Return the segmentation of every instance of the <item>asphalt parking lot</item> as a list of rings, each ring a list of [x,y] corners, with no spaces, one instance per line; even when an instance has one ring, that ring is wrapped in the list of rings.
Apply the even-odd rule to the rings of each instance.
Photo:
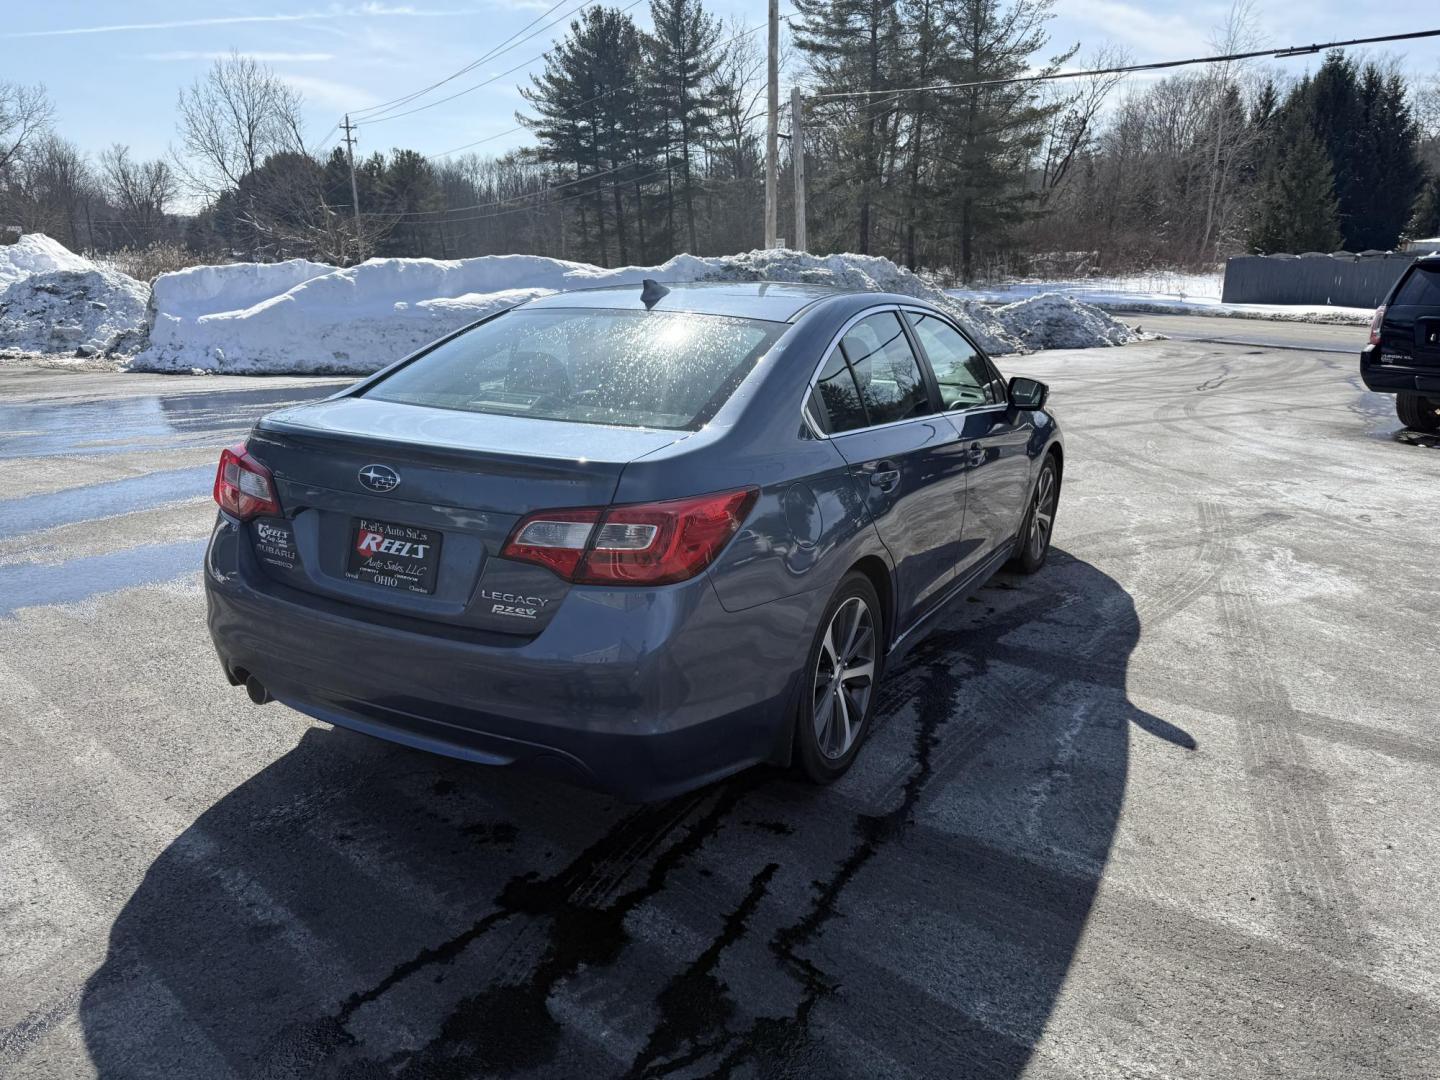
[[[1433,1077],[1440,1073],[1440,743],[1436,497],[1440,450],[1399,441],[1391,400],[1362,390],[1355,360],[1364,330],[1215,324],[1231,343],[1185,340],[1002,360],[1003,371],[1046,379],[1067,434],[1067,473],[1050,565],[1035,578],[1002,577],[968,599],[884,686],[880,721],[853,772],[824,791],[763,769],[665,804],[637,807],[541,779],[442,760],[322,726],[274,704],[259,709],[224,681],[205,633],[198,566],[214,510],[208,494],[217,452],[264,410],[327,391],[333,383],[77,373],[16,364],[0,369],[0,1075],[23,1077],[1022,1077]]]

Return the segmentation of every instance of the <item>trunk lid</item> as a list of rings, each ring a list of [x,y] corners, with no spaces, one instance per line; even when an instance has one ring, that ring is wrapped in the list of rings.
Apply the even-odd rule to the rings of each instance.
[[[519,517],[538,509],[609,505],[625,464],[685,437],[689,432],[615,427],[467,412],[348,396],[287,410],[261,419],[248,443],[251,454],[272,471],[285,519],[250,523],[259,571],[298,590],[402,616],[506,633],[538,634],[563,601],[570,585],[545,568],[499,558],[501,548]],[[373,553],[379,537],[393,538],[383,565],[394,569],[377,576],[363,550]]]

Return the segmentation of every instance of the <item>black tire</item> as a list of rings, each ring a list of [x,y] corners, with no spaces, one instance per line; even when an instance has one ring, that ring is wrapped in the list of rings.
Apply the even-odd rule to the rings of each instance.
[[[1049,551],[1060,488],[1060,477],[1058,463],[1054,454],[1047,454],[1038,477],[1010,565],[1021,573],[1034,574],[1044,565]]]
[[[872,582],[862,573],[852,570],[840,583],[827,606],[817,628],[803,676],[796,725],[795,766],[814,783],[827,784],[841,776],[851,766],[870,729],[878,697],[877,688],[883,672],[885,634],[882,609]],[[864,656],[864,640],[831,643],[830,630],[843,611],[854,611],[856,602],[863,606],[868,623],[870,675],[861,695],[862,677],[835,679],[834,653],[849,653],[852,661],[848,669],[856,670]],[[848,737],[842,742],[838,737],[846,720]]]
[[[1396,400],[1396,411],[1399,418],[1407,427],[1428,434],[1440,434],[1440,401],[1417,394],[1409,393],[1398,393]]]

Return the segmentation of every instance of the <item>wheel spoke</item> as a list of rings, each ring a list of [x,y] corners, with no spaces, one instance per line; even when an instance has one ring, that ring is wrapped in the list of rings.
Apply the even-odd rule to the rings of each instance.
[[[835,626],[833,619],[827,630],[821,645],[825,658],[829,661],[832,671],[840,667],[833,639]]]
[[[1037,512],[1037,521],[1046,531],[1050,527],[1052,519],[1051,513]]]
[[[865,679],[873,679],[874,663],[870,660],[862,660],[854,663],[844,669],[841,675],[842,684],[849,684],[852,680]]]
[[[835,756],[840,756],[848,749],[852,738],[852,725],[850,713],[850,703],[842,684],[835,698],[839,704],[837,709],[839,724],[844,726],[838,732],[840,737],[835,747]]]
[[[817,743],[824,749],[827,744],[835,713],[835,701],[836,695],[832,692],[826,692],[823,701],[817,704],[814,714],[814,726]]]
[[[845,643],[839,652],[841,665],[854,653],[856,633],[859,629],[863,607],[859,600],[853,599],[848,601],[843,610],[845,624],[841,634]]]

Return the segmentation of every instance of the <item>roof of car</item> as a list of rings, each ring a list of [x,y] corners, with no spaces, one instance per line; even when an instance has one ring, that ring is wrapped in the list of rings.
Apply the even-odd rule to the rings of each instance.
[[[759,281],[740,282],[660,283],[669,291],[653,304],[653,310],[742,317],[787,323],[804,309],[817,301],[841,295],[847,291],[832,286],[804,283]],[[615,310],[647,310],[642,298],[642,284],[635,284],[569,291],[531,301],[526,308],[601,308]]]

